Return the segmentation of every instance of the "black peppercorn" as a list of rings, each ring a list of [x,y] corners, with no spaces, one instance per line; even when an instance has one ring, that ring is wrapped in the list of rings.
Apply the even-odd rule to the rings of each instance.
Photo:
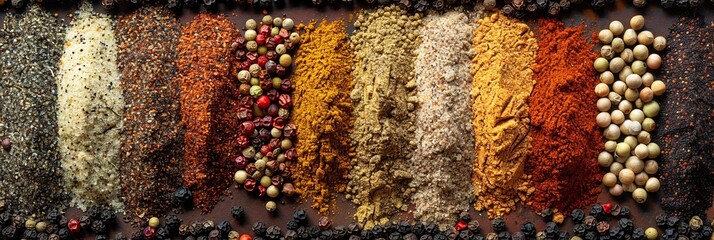
[[[165,226],[161,227],[159,227],[156,231],[156,238],[160,240],[166,240],[171,238],[170,235],[168,228]]]
[[[307,230],[310,237],[315,238],[319,237],[320,233],[320,229],[316,226],[312,225],[314,226],[311,226],[307,227]]]
[[[233,206],[231,209],[231,214],[234,219],[239,220],[239,221],[243,219],[244,214],[244,210],[242,206]]]
[[[184,239],[187,240],[195,240],[197,239],[193,236],[188,236]]]
[[[108,239],[107,235],[102,234],[98,234],[96,235],[95,236],[95,240],[106,240]]]
[[[418,239],[421,240],[431,240],[434,238],[430,235],[423,235]]]
[[[388,235],[387,239],[392,240],[402,240],[402,235],[397,232],[393,232]]]
[[[45,233],[38,233],[37,238],[39,240],[49,240],[49,234]]]
[[[519,231],[512,234],[512,239],[515,240],[526,240],[526,236],[523,234],[524,233]]]
[[[398,223],[397,230],[400,234],[405,234],[410,232],[411,230],[411,225],[406,221],[401,221]]]
[[[643,240],[645,239],[644,230],[641,228],[637,228],[633,230],[632,235],[631,235],[633,240]]]
[[[348,224],[347,229],[346,227],[347,232],[351,235],[355,235],[360,233],[361,229],[359,225],[359,224],[353,222],[353,223]]]
[[[584,211],[580,209],[576,209],[572,211],[571,216],[574,223],[579,224],[577,223],[582,223],[583,220],[585,215]]]
[[[103,224],[110,226],[116,223],[116,215],[113,210],[109,209],[110,208],[106,208],[102,211],[101,211],[99,219],[101,221],[105,223]]]
[[[174,196],[178,202],[184,205],[188,205],[188,204],[192,203],[193,194],[189,188],[185,186],[179,186],[174,194]]]
[[[372,230],[374,236],[377,237],[383,237],[384,232],[385,234],[384,228],[378,225],[376,226],[374,226]]]
[[[500,218],[498,218],[491,221],[493,230],[498,233],[499,232],[505,231],[506,226],[504,220]]]
[[[292,230],[287,230],[285,236],[284,235],[285,240],[294,240],[298,239],[298,236],[296,231]]]
[[[703,226],[701,230],[703,237],[708,238],[710,238],[711,237],[714,230],[711,226],[706,225],[704,226]]]
[[[591,231],[590,231],[586,233],[583,238],[585,240],[593,240],[597,239],[597,236],[595,232]]]
[[[205,230],[203,224],[198,222],[195,222],[190,225],[189,230],[192,235],[197,236],[203,234]]]
[[[573,232],[576,236],[583,237],[585,234],[587,230],[586,227],[582,224],[575,224],[573,227]]]
[[[662,239],[677,239],[679,235],[675,228],[669,228],[665,230],[662,235]]]
[[[360,234],[360,238],[362,239],[369,240],[374,239],[374,235],[372,231],[368,230],[361,230]]]
[[[387,234],[387,235],[392,232],[395,232],[397,227],[398,226],[393,223],[391,221],[381,225],[380,226],[383,232]]]
[[[87,210],[87,212],[86,212],[89,217],[95,220],[97,220],[100,218],[101,210],[99,206],[93,205],[95,206],[90,206]]]
[[[404,240],[417,240],[419,239],[417,235],[413,233],[409,233],[405,235],[401,238]]]
[[[595,218],[596,220],[601,221],[605,220],[606,215],[605,214],[603,207],[599,204],[596,204],[592,206],[590,210],[590,216],[596,217]]]
[[[689,224],[683,221],[681,221],[680,223],[679,221],[677,228],[677,232],[681,235],[686,235],[688,234],[690,229]]]
[[[126,236],[121,232],[119,232],[115,235],[115,239],[118,240],[128,240]]]
[[[467,223],[471,221],[472,220],[471,216],[468,211],[464,211],[459,214],[459,220],[464,222],[468,222]]]
[[[65,240],[70,239],[70,232],[68,228],[64,227],[58,230],[58,234],[57,234],[60,240]]]
[[[449,240],[449,238],[445,235],[441,233],[438,233],[433,236],[433,240]]]
[[[458,234],[459,239],[471,239],[473,237],[474,233],[471,231],[467,229],[459,232],[459,236]]]
[[[288,221],[286,225],[286,229],[291,230],[296,230],[299,226],[300,228],[300,223],[296,220],[294,219],[292,219]]]
[[[267,226],[262,222],[258,221],[259,222],[254,223],[252,227],[252,231],[258,236],[263,236],[265,235],[267,230]]]
[[[62,215],[59,210],[55,209],[52,209],[47,213],[46,218],[50,223],[58,224],[62,216]],[[0,221],[1,223],[2,219],[0,216]]]
[[[667,227],[667,222],[668,218],[667,218],[666,214],[658,214],[660,215],[656,216],[655,221],[656,224],[659,228],[664,229]]]
[[[525,222],[521,227],[521,232],[523,232],[526,237],[531,238],[535,237],[536,233],[536,231],[535,224],[534,224],[531,222]]]
[[[417,222],[416,221],[412,227],[412,230],[411,230],[414,234],[419,235],[419,236],[424,234],[425,232],[425,227],[423,223],[418,221]]]
[[[101,221],[93,221],[91,225],[91,230],[95,233],[99,234],[106,233],[107,229],[106,225]]]
[[[306,223],[307,221],[307,215],[305,211],[306,210],[301,209],[296,211],[293,214],[293,219],[298,221],[302,224]]]
[[[618,221],[618,223],[619,227],[623,229],[626,233],[630,233],[632,232],[634,228],[634,224],[633,223],[630,219],[626,218],[623,218]]]
[[[267,228],[265,236],[267,237],[265,238],[276,240],[274,239],[279,239],[281,235],[281,228],[277,226],[271,226]]]
[[[498,239],[501,240],[511,240],[511,235],[510,233],[506,231],[503,231],[498,233]]]
[[[692,240],[700,240],[704,239],[702,233],[698,231],[692,231],[691,233],[690,231],[689,239]]]
[[[350,235],[349,240],[361,240],[360,236],[356,235]]]
[[[213,229],[215,230],[210,231],[208,237],[209,240],[220,240],[221,236],[221,234],[219,230]]]
[[[3,238],[6,239],[14,239],[16,236],[17,229],[13,226],[8,226],[4,228],[3,227],[2,234]]]
[[[222,237],[223,236],[227,236],[228,234],[232,229],[232,227],[228,221],[224,220],[220,222],[219,223],[216,227],[216,229],[220,231]]]
[[[348,235],[347,232],[347,231],[344,226],[340,225],[341,226],[336,226],[333,231],[335,239],[343,239]]]
[[[207,236],[199,236],[195,239],[198,240],[209,240]],[[254,240],[260,239],[259,238],[259,237],[255,237]]]
[[[92,221],[90,217],[85,215],[83,217],[82,215],[79,219],[81,229],[89,229],[91,226]]]
[[[426,233],[433,235],[434,235],[439,232],[439,230],[438,226],[434,223],[428,223],[425,227]]]
[[[595,229],[595,228],[597,224],[597,219],[593,216],[589,216],[591,215],[584,217],[583,223],[586,228],[586,229],[591,230]]]
[[[625,233],[620,227],[611,227],[609,230],[609,236],[614,240],[620,240],[624,237]]]
[[[667,227],[674,228],[672,227],[677,227],[679,223],[679,218],[675,216],[671,216],[667,218],[667,224],[666,222]]]
[[[170,234],[174,234],[178,233],[179,228],[181,224],[181,220],[175,215],[172,214],[165,217],[164,224],[169,232]]]
[[[559,230],[557,224],[553,222],[550,222],[546,223],[545,231],[546,235],[547,236],[551,238],[556,235]]]
[[[557,240],[569,240],[570,238],[570,236],[568,232],[564,232],[560,231],[562,232],[558,232],[557,236]]]
[[[622,218],[629,218],[630,216],[630,208],[626,206],[622,206],[620,209],[619,217]]]

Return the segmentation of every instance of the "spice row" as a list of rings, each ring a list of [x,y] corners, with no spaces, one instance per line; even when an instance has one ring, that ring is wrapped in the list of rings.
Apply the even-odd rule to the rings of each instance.
[[[6,56],[2,63],[2,171],[26,180],[29,170],[46,171],[47,206],[23,206],[41,183],[4,181],[2,201],[14,215],[44,217],[51,205],[63,211],[68,205],[85,210],[97,204],[128,214],[135,225],[173,209],[191,205],[207,213],[226,195],[233,184],[265,200],[267,211],[275,211],[280,198],[297,195],[325,215],[333,212],[337,194],[344,194],[357,208],[354,218],[365,230],[388,223],[393,216],[413,206],[415,220],[434,223],[443,230],[458,224],[454,217],[472,206],[496,219],[523,206],[561,223],[568,213],[594,203],[604,184],[615,197],[627,190],[640,204],[661,187],[679,198],[662,198],[664,211],[683,217],[701,216],[712,200],[711,188],[691,179],[692,175],[707,178],[712,142],[707,140],[710,128],[693,128],[707,119],[709,91],[690,93],[689,81],[709,87],[712,33],[699,21],[694,37],[682,22],[670,34],[676,44],[685,45],[684,39],[698,39],[688,48],[677,46],[672,52],[691,48],[702,51],[691,64],[685,56],[672,63],[651,52],[665,50],[667,41],[644,30],[644,16],[634,16],[627,31],[618,21],[598,34],[600,59],[582,25],[569,27],[554,19],[540,19],[534,28],[501,12],[459,9],[443,12],[412,13],[397,5],[359,11],[354,19],[355,32],[349,37],[343,21],[326,21],[298,24],[289,18],[266,16],[237,26],[223,15],[203,13],[182,27],[170,11],[161,7],[143,7],[114,23],[110,16],[94,13],[85,3],[66,30],[61,25],[29,36],[57,41],[25,54],[57,57],[38,60],[58,67],[55,72]],[[2,50],[34,44],[35,38],[12,35],[14,28],[24,29],[38,21],[50,21],[46,12],[33,4],[25,14],[5,20]],[[662,110],[652,97],[664,95],[664,81],[672,81],[682,101],[664,96]],[[39,71],[29,83],[20,81],[25,67]],[[11,106],[17,101],[38,104],[27,111]],[[646,69],[657,70],[664,62],[661,81]],[[15,165],[14,158],[29,158],[28,167]],[[39,136],[45,142],[28,142],[26,134]],[[29,123],[28,129],[43,128],[40,132],[19,130]],[[609,167],[610,173],[603,174],[597,166]],[[663,126],[653,127],[660,117],[665,119]],[[659,179],[654,176],[659,168],[665,173]],[[691,164],[675,166],[686,158]],[[675,76],[696,76],[675,81]],[[682,111],[694,108],[689,116]]]

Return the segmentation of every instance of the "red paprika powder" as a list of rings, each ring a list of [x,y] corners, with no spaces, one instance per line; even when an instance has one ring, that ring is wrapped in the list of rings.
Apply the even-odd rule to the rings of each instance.
[[[179,58],[177,62],[178,78],[181,90],[181,112],[182,122],[186,126],[183,181],[194,193],[194,202],[196,207],[207,213],[220,199],[226,189],[231,183],[231,176],[235,165],[232,161],[235,155],[230,159],[221,160],[229,153],[215,154],[228,148],[224,145],[234,143],[227,138],[221,141],[222,137],[236,130],[237,123],[226,127],[220,118],[225,112],[234,110],[225,99],[232,90],[237,92],[237,88],[230,85],[229,71],[230,65],[227,59],[230,53],[230,44],[238,35],[235,25],[223,15],[199,14],[193,20],[183,27],[177,50]]]
[[[603,147],[601,141],[601,134],[594,120],[598,112],[596,108],[596,96],[590,93],[598,82],[595,77],[595,71],[592,63],[597,56],[593,49],[594,45],[588,42],[583,35],[583,26],[565,27],[563,23],[555,20],[548,19],[539,21],[538,28],[538,50],[536,58],[536,64],[532,67],[536,83],[529,99],[529,113],[531,120],[532,153],[526,163],[526,173],[532,176],[530,184],[536,189],[528,203],[537,213],[546,208],[553,208],[565,213],[594,203],[600,191],[599,185],[602,175],[595,159]]]

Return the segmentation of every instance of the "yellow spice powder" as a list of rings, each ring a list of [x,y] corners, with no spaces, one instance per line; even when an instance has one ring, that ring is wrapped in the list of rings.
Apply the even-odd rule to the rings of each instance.
[[[475,206],[477,210],[486,210],[490,218],[499,217],[512,211],[519,202],[523,202],[530,192],[526,184],[528,176],[523,171],[526,157],[530,149],[529,122],[527,99],[533,88],[534,83],[530,66],[535,63],[537,42],[528,25],[516,19],[510,18],[498,13],[494,13],[477,21],[479,25],[474,34],[473,55],[471,70],[473,81],[471,96],[474,115],[473,123],[475,134],[476,156],[473,167],[472,180],[477,198]]]
[[[327,214],[334,204],[336,192],[345,192],[349,172],[351,168],[350,133],[353,121],[350,94],[354,84],[351,76],[353,56],[348,43],[345,23],[341,20],[331,21],[324,20],[316,27],[314,22],[307,26],[300,26],[305,32],[301,34],[301,45],[296,57],[295,68],[293,80],[295,88],[294,99],[295,104],[292,120],[298,127],[300,132],[297,138],[298,161],[292,164],[296,192],[304,197],[309,197],[313,199],[312,207],[317,209],[320,214]]]

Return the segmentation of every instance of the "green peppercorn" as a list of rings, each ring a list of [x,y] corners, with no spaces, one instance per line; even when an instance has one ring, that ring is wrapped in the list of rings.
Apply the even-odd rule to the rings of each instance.
[[[259,86],[252,86],[250,89],[250,94],[255,98],[256,98],[260,97],[263,93],[262,88]]]
[[[595,69],[599,72],[603,72],[607,70],[609,66],[609,64],[608,60],[602,57],[600,57],[595,60],[594,65]]]
[[[157,228],[159,226],[160,222],[160,220],[156,217],[151,217],[148,222],[149,227],[153,228]]]
[[[253,30],[257,28],[257,22],[253,19],[248,19],[245,24],[246,29]]]
[[[245,40],[251,42],[249,41],[254,41],[256,39],[257,33],[255,30],[251,29],[245,31],[244,36]]]
[[[272,16],[268,15],[264,15],[262,18],[262,22],[260,23],[267,25],[271,25],[273,23],[273,19]]]
[[[279,59],[279,64],[284,67],[290,67],[292,63],[292,57],[290,55],[286,54],[282,54]]]
[[[645,230],[645,235],[648,240],[656,240],[658,237],[658,231],[654,228],[650,227]]]
[[[294,21],[290,18],[285,18],[282,22],[282,27],[289,31],[293,29],[294,27]]]
[[[648,158],[652,159],[656,158],[660,155],[661,151],[660,147],[656,143],[652,142],[647,145],[648,151]]]
[[[277,27],[281,27],[282,25],[282,20],[283,22],[282,18],[278,17],[277,17],[273,19],[273,26]]]
[[[631,66],[632,72],[641,76],[642,75],[646,72],[646,66],[644,62],[639,60],[637,60],[633,62]]]
[[[616,149],[616,154],[619,156],[625,156],[630,154],[631,148],[629,144],[622,142],[620,143],[618,143]]]
[[[290,41],[295,44],[298,44],[299,43],[301,39],[299,34],[296,32],[294,32],[289,35],[289,37]]]
[[[285,54],[286,52],[286,48],[284,44],[278,44],[275,49],[276,53],[279,55]]]
[[[238,170],[234,175],[234,181],[238,184],[244,184],[246,181],[248,177],[248,173],[244,170]]]
[[[273,27],[271,30],[271,36],[275,36],[279,34],[280,29],[277,27]]]
[[[247,83],[250,81],[251,77],[251,75],[249,71],[247,70],[242,70],[238,72],[237,76],[238,80],[242,83]]]
[[[270,177],[268,176],[262,176],[260,179],[260,185],[267,188],[268,187],[272,184],[272,181]]]
[[[272,80],[272,84],[273,88],[278,89],[280,88],[282,83],[282,79],[278,77],[274,77]]]
[[[274,138],[279,138],[282,134],[282,130],[276,128],[272,128],[271,131],[271,136]]]
[[[645,114],[645,116],[652,118],[657,116],[660,110],[660,108],[659,104],[655,101],[651,101],[646,103],[645,103],[642,110]]]
[[[278,197],[280,191],[279,190],[276,186],[272,185],[271,185],[267,188],[266,192],[269,197],[274,198]]]
[[[256,41],[248,41],[246,44],[246,49],[251,52],[253,52],[257,51],[258,47],[258,45]]]
[[[252,158],[254,157],[256,153],[255,149],[251,146],[242,150],[242,155],[247,158]]]
[[[268,50],[266,46],[262,45],[264,46],[259,46],[257,50],[258,54],[260,55],[264,55],[266,54]]]
[[[281,148],[285,150],[290,149],[292,146],[292,142],[291,140],[286,138],[281,141]]]
[[[260,85],[260,80],[257,78],[254,77],[250,79],[250,85],[252,86],[256,86]]]
[[[260,159],[255,162],[255,164],[256,170],[261,171],[263,171],[265,169],[266,163],[263,159]]]

